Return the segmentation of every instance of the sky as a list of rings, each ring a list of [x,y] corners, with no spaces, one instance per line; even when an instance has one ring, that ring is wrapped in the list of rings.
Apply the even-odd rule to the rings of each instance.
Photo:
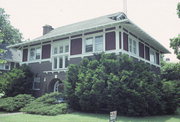
[[[66,25],[85,20],[97,17],[114,13],[119,12],[123,12],[123,0],[0,0],[0,7],[5,9],[6,13],[10,15],[10,19],[11,23],[15,28],[19,29],[22,34],[23,34],[24,40],[33,39],[42,35],[42,26],[47,24],[52,26],[55,28]],[[180,0],[127,0],[127,17],[146,32],[158,41],[172,53],[165,55],[165,58],[169,58],[173,62],[178,62],[175,55],[174,56],[173,51],[169,46],[169,39],[178,36],[180,33],[180,19],[178,18],[176,8],[177,8],[177,4]]]

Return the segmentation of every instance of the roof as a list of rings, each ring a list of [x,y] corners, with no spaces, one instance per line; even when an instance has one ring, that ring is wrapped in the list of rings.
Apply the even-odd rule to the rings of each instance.
[[[0,44],[0,49],[6,50],[5,51],[5,53],[1,53],[0,55],[0,59],[1,59],[12,62],[20,62],[21,60],[21,51],[13,48],[14,49],[10,48],[11,49],[7,48],[8,44]]]
[[[39,42],[47,41],[57,39],[69,34],[75,34],[81,32],[86,32],[91,30],[92,29],[97,29],[106,26],[108,26],[123,23],[124,23],[125,26],[132,29],[134,28],[135,30],[135,32],[139,32],[141,35],[145,34],[144,36],[147,42],[154,46],[155,43],[156,44],[159,46],[155,46],[158,49],[163,53],[169,53],[169,51],[149,35],[143,31],[143,30],[138,27],[127,18],[123,18],[119,20],[111,19],[114,17],[120,17],[120,15],[125,15],[125,14],[121,12],[117,12],[119,13],[116,13],[92,19],[68,25],[57,28],[44,35],[29,41],[24,42],[10,46],[10,47],[14,47],[16,48],[20,46],[24,46],[28,44],[33,44]],[[125,23],[129,22],[128,25]],[[150,43],[153,42],[152,44]]]

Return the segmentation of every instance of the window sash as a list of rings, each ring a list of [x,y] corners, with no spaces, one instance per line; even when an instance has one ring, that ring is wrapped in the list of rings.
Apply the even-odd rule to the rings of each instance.
[[[95,39],[95,51],[103,51],[103,36],[96,36]]]
[[[156,57],[154,56],[156,56],[154,51],[152,50],[150,50],[150,61],[154,63],[156,63]]]
[[[93,38],[92,37],[90,38],[86,38],[85,43],[85,52],[92,52],[93,50]]]

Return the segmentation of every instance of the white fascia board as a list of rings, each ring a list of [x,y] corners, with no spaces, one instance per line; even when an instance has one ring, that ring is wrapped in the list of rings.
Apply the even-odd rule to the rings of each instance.
[[[102,28],[108,26],[110,26],[122,23],[123,22],[128,21],[128,19],[125,19],[121,21],[116,21],[111,23],[99,25],[100,26],[96,26],[84,29],[80,29],[75,31],[70,32],[61,34],[62,35],[55,35],[51,37],[46,38],[37,40],[33,40],[25,42],[23,42],[21,43],[8,46],[8,48],[15,48],[19,46],[24,46],[28,44],[32,44],[40,42],[42,42],[55,39],[62,38],[68,35],[71,35],[77,33],[83,33],[94,29],[98,30],[96,29]]]
[[[149,40],[153,41],[153,43],[154,43],[158,46],[153,46],[156,47],[163,53],[169,53],[171,52],[167,49],[155,39],[148,34],[142,29],[135,24],[130,20],[128,20],[130,24],[131,24],[141,33],[146,36]],[[144,41],[146,41],[145,39]],[[148,42],[147,41],[147,43],[148,43]]]

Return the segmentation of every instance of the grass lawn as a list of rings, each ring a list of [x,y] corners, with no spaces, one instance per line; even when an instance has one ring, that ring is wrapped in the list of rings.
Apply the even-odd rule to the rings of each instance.
[[[108,122],[109,116],[110,115],[102,114],[96,114],[82,113],[76,112],[74,113],[61,115],[55,116],[46,116],[36,115],[26,114],[8,115],[4,115],[4,117],[1,113],[0,118],[0,122]],[[118,116],[118,121],[116,122],[180,122],[180,115],[176,115],[172,116],[165,116],[147,117],[142,118],[126,117]]]

